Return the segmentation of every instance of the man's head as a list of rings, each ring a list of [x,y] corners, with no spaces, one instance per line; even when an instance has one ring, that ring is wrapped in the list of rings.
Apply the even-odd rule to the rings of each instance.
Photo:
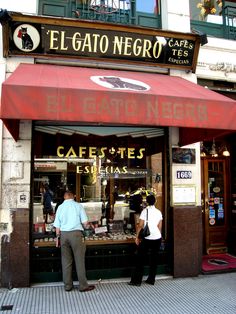
[[[64,194],[64,198],[65,200],[68,199],[74,199],[74,193],[70,191],[66,191]]]

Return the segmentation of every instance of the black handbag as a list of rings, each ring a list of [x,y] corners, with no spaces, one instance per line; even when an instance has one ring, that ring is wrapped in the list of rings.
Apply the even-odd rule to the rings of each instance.
[[[148,208],[147,210],[146,219],[146,223],[144,227],[144,228],[141,229],[138,236],[139,239],[143,239],[151,234],[150,233],[150,232],[148,224]]]

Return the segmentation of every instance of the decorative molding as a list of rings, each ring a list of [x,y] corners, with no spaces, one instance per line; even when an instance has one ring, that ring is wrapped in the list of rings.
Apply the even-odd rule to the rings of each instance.
[[[200,62],[198,62],[197,67],[201,68],[205,68],[211,71],[219,71],[224,72],[225,76],[229,75],[227,74],[230,73],[236,73],[236,64],[225,62],[218,62],[214,64],[210,63]]]

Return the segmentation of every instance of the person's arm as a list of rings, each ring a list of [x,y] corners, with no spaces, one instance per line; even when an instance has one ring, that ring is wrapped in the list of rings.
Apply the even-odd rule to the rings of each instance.
[[[86,221],[82,223],[84,229],[88,229],[90,225],[88,221]]]
[[[139,224],[138,224],[136,236],[135,241],[136,245],[140,245],[139,244],[141,240],[138,238],[139,234],[139,233],[144,226],[144,220],[140,219],[139,220]]]
[[[57,228],[56,226],[56,247],[60,247],[60,228]]]

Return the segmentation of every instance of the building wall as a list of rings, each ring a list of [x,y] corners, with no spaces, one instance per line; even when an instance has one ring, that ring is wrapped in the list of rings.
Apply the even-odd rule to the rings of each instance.
[[[20,139],[16,143],[1,121],[0,122],[0,210],[0,237],[1,241],[0,250],[0,264],[6,263],[8,271],[10,271],[9,259],[11,254],[19,253],[15,259],[17,263],[17,267],[12,267],[12,271],[15,268],[15,276],[19,276],[19,269],[24,267],[25,260],[29,245],[29,204],[31,168],[31,151],[32,123],[29,121],[21,121],[20,126]],[[2,27],[0,24],[0,86],[7,77],[12,74],[20,62],[34,63],[34,60],[30,58],[13,58],[6,60],[2,54]],[[11,11],[15,11],[33,14],[36,14],[37,2],[36,0],[29,1],[27,0],[18,1],[14,0],[7,0],[1,8]],[[23,209],[21,204],[19,204],[19,197],[23,192],[27,197],[27,202],[24,206],[26,210],[22,212]],[[14,237],[17,245],[17,238],[24,239],[22,242],[23,246],[19,245],[15,250],[12,246]],[[0,274],[1,281],[5,281],[3,277],[8,274]],[[10,287],[12,283],[8,282],[4,284]],[[21,230],[15,228],[16,222]],[[28,225],[28,229],[24,227]],[[8,256],[5,255],[7,251]]]
[[[197,69],[196,74],[198,78],[210,80],[219,80],[228,82],[232,82],[236,83],[236,41],[216,38],[208,37],[208,43],[202,47],[201,47],[198,59]]]
[[[15,211],[20,208],[19,199],[19,195],[24,192],[27,196],[27,204],[26,209],[30,209],[29,204],[31,168],[31,149],[32,127],[31,122],[27,121],[21,121],[20,126],[20,139],[16,143],[0,121],[0,162],[1,166],[0,171],[0,236],[3,245],[11,242],[11,237],[15,237],[13,228],[14,224]],[[236,82],[236,70],[235,60],[236,42],[209,38],[209,43],[201,48],[200,51],[197,70],[196,74],[170,69],[170,75],[179,76],[196,83],[198,78],[221,79]],[[162,2],[162,28],[177,31],[190,32],[189,0],[167,0]],[[34,63],[34,60],[30,58],[11,58],[7,60],[3,58],[1,52],[0,59],[0,84],[12,73],[20,62]],[[21,2],[12,0],[8,0],[4,8],[10,10],[28,13],[36,14],[37,10],[37,0],[22,0]],[[187,147],[196,149],[197,158],[197,162],[194,168],[195,179],[193,183],[196,187],[196,205],[200,207],[201,203],[200,153],[199,142]],[[170,128],[170,149],[174,146],[178,146],[178,128]],[[172,166],[171,171],[171,175],[172,185],[174,182],[173,173],[176,169]],[[29,221],[29,210],[24,219]],[[2,51],[2,41],[0,37],[0,51]],[[2,261],[2,255],[0,255],[0,264]],[[23,249],[27,249],[26,242]]]

